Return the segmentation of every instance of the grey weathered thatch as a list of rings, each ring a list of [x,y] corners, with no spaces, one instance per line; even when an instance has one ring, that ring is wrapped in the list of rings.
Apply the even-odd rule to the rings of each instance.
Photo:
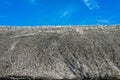
[[[10,75],[23,76],[42,77],[62,79],[67,78],[69,79],[79,77],[85,78],[88,77],[94,77],[115,76],[120,76],[120,27],[35,27],[37,28],[31,27],[22,28],[16,27],[0,27],[0,76],[6,76]]]

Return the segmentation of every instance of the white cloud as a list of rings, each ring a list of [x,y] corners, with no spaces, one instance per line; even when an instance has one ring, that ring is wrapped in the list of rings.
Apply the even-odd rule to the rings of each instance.
[[[99,6],[96,0],[83,0],[84,4],[90,9],[88,10],[93,10],[99,8]]]

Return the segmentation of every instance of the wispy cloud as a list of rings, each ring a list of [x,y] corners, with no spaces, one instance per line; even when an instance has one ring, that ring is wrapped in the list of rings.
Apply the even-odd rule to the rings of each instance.
[[[71,10],[67,10],[63,11],[60,17],[63,18],[70,15],[73,11],[72,8]]]
[[[65,8],[62,8],[59,13],[60,18],[66,18],[67,19],[71,17],[77,10],[77,8],[75,4],[73,3],[68,3]]]
[[[0,18],[6,18],[7,16],[0,15]]]
[[[83,0],[83,1],[85,4],[89,9],[90,10],[98,9],[99,7],[98,2],[95,0]]]
[[[111,21],[104,19],[102,20],[97,20],[98,23],[109,23]]]
[[[36,0],[29,0],[30,4],[35,4],[36,2]]]

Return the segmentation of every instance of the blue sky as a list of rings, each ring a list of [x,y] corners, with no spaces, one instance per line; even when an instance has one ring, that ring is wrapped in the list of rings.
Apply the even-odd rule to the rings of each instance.
[[[23,26],[23,25],[26,26],[47,25],[78,25],[103,24],[120,24],[120,0],[0,0],[0,25],[6,25]]]

